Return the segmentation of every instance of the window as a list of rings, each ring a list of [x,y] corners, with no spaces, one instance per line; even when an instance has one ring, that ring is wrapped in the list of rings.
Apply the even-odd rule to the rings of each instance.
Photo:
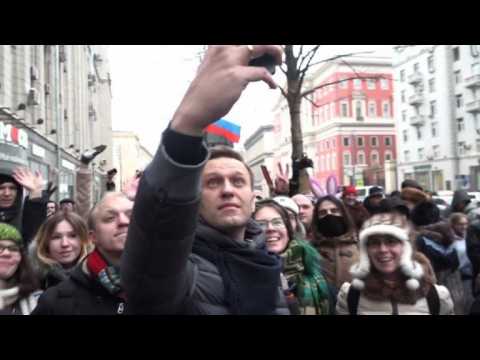
[[[331,103],[330,106],[330,110],[331,116],[333,119],[336,115],[335,103]]]
[[[323,154],[321,157],[321,169],[320,169],[321,171],[325,171],[325,157]]]
[[[465,153],[465,142],[458,142],[458,154],[460,155],[464,155]]]
[[[405,70],[401,70],[400,73],[400,81],[403,82],[405,81]]]
[[[455,71],[454,74],[455,84],[460,84],[462,82],[461,71],[459,70]]]
[[[402,90],[401,93],[401,102],[404,103],[405,103],[405,90]]]
[[[325,119],[328,120],[330,119],[330,109],[328,105],[326,105],[325,108]]]
[[[473,63],[471,66],[473,76],[474,75],[480,74],[480,63]]]
[[[432,78],[431,79],[430,78],[428,82],[429,88],[429,92],[431,93],[435,92],[435,80],[436,79]]]
[[[348,117],[348,103],[344,102],[342,102],[340,106],[341,106],[341,116],[344,117]]]
[[[410,152],[411,151],[408,150],[404,151],[404,158],[405,162],[409,162],[410,160]]]
[[[419,148],[417,151],[419,161],[420,160],[424,160],[425,155],[424,152],[424,148]]]
[[[339,84],[339,88],[343,89],[347,89],[348,87],[348,80],[344,80],[346,81],[341,81]],[[343,77],[338,80],[342,80],[345,78]]]
[[[343,164],[344,166],[348,166],[351,165],[351,157],[350,153],[346,152],[343,155]]]
[[[433,154],[434,158],[440,158],[440,146],[438,145],[434,145],[433,148]]]
[[[402,134],[403,136],[403,140],[404,142],[408,142],[408,130],[403,130]]]
[[[390,106],[389,102],[384,102],[383,105],[383,117],[390,117]]]
[[[361,101],[356,101],[355,106],[356,119],[359,121],[363,120],[362,111],[362,105]]]
[[[437,137],[438,135],[438,122],[432,122],[431,125],[431,131],[432,137]]]
[[[417,128],[417,140],[421,140],[422,138],[422,133],[420,128]]]
[[[385,146],[391,146],[391,137],[385,137],[384,142],[385,142]]]
[[[336,155],[334,152],[332,155],[331,162],[331,166],[332,170],[336,170],[336,164],[337,166],[336,161],[337,161],[336,159]]]
[[[330,171],[331,166],[330,165],[330,154],[327,154],[326,157],[326,164],[325,169],[326,171]]]
[[[377,152],[376,151],[371,153],[371,163],[373,164],[377,164],[379,161],[379,156]]]
[[[428,57],[427,60],[428,71],[431,73],[434,73],[435,71],[434,63],[434,59],[433,55],[432,55]]]
[[[373,147],[377,147],[378,145],[378,138],[374,136],[375,137],[371,137],[370,139],[372,148]]]
[[[419,63],[415,63],[413,67],[413,69],[414,73],[419,72]]]
[[[405,110],[403,111],[402,112],[402,122],[405,122],[407,117],[407,111]]]
[[[354,89],[362,89],[362,80],[360,79],[354,79]]]
[[[330,147],[330,142],[327,140],[325,143],[325,144],[327,151]]]
[[[343,140],[343,146],[347,147],[350,146],[350,138],[348,137],[344,137]]]
[[[360,164],[365,164],[365,154],[363,152],[359,152],[357,155],[357,163]]]
[[[456,95],[456,104],[457,108],[461,108],[463,105],[463,97],[460,93],[459,95]]]
[[[367,88],[371,90],[372,90],[376,89],[376,81],[373,79],[368,79],[367,82]]]
[[[320,107],[319,110],[319,115],[320,121],[323,121],[324,119],[324,111],[323,107]]]
[[[384,78],[380,79],[380,83],[382,91],[383,90],[388,90],[389,88],[389,83],[388,79],[382,79]]]
[[[478,57],[480,54],[480,45],[470,45],[470,49],[472,57]]]
[[[364,146],[363,137],[357,137],[357,145],[358,147],[362,147]]]
[[[437,110],[436,101],[430,101],[430,117],[433,118],[436,116],[437,112]]]
[[[453,59],[455,63],[457,61],[460,60],[460,48],[458,47],[454,47],[452,51],[453,51]]]
[[[390,161],[392,160],[392,156],[391,152],[385,152],[385,161]]]
[[[479,153],[480,153],[480,139],[476,139],[476,152]]]
[[[462,118],[457,118],[457,128],[458,132],[463,132],[465,130],[465,126],[464,119]]]
[[[368,104],[368,111],[369,117],[376,117],[376,103],[372,101],[371,100]]]

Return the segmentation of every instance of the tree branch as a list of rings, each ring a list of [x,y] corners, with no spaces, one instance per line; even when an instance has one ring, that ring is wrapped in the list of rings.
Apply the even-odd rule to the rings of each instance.
[[[300,61],[298,66],[299,72],[306,71],[306,69],[308,69],[310,63],[313,58],[318,50],[320,46],[321,45],[316,45],[305,54]],[[307,64],[303,69],[302,66],[306,58],[309,58],[307,62]]]
[[[280,86],[277,87],[279,88],[282,95],[287,99],[288,99],[288,95],[286,91]]]
[[[362,52],[358,52],[346,54],[337,55],[331,58],[321,60],[312,64],[310,64],[310,67],[323,63],[336,60],[337,59],[345,57],[350,57],[355,55],[364,54],[374,53],[374,51],[366,51]]]

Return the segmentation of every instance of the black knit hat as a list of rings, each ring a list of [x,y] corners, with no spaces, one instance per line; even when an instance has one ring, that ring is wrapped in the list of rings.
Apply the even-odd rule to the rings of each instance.
[[[374,196],[378,196],[379,195],[383,196],[384,192],[382,188],[377,186],[373,186],[373,187],[369,189],[368,197]]]
[[[421,191],[424,191],[423,187],[416,181],[412,179],[405,179],[401,184],[401,189],[408,188],[415,188]]]
[[[424,226],[436,223],[436,222],[440,221],[440,211],[436,204],[430,201],[423,201],[416,205],[412,210],[410,216],[412,222],[417,226]]]
[[[20,185],[12,176],[4,174],[0,174],[0,185],[1,185],[8,182],[13,183],[18,187],[19,189]]]

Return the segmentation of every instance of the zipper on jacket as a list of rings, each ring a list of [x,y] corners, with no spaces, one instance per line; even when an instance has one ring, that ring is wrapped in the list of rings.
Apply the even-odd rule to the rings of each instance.
[[[392,310],[392,315],[399,315],[398,308],[398,303],[393,300],[391,300]]]
[[[118,307],[117,312],[117,314],[123,314],[124,310],[124,304],[125,303],[121,302]]]

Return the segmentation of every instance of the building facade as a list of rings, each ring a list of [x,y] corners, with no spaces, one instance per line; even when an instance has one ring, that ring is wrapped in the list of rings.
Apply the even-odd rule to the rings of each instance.
[[[108,145],[107,150],[99,156],[93,166],[94,182],[93,196],[96,201],[103,191],[104,175],[105,170],[112,165],[111,79],[109,73],[107,46],[95,45],[0,45],[0,120],[3,125],[23,130],[28,138],[28,145],[25,149],[28,159],[28,166],[33,170],[39,170],[45,179],[55,181],[58,185],[57,199],[74,196],[75,178],[75,169],[78,165],[80,154],[85,150],[101,144]]]
[[[478,190],[480,186],[480,125],[479,121],[480,105],[480,45],[419,45],[417,46],[397,46],[394,55],[394,69],[396,82],[395,99],[398,146],[398,183],[408,178],[414,178],[427,189],[434,191],[463,189]]]
[[[114,167],[118,172],[114,180],[117,185],[117,189],[121,190],[124,183],[133,177],[134,177],[137,171],[143,171],[148,164],[152,161],[153,157],[151,153],[141,144],[139,138],[135,133],[127,131],[113,131],[113,161]]]
[[[359,186],[373,184],[385,185],[385,166],[396,159],[396,145],[394,116],[392,68],[391,61],[386,58],[360,57],[351,57],[338,62],[334,61],[325,64],[317,69],[305,83],[305,89],[325,85],[314,92],[309,101],[302,100],[301,122],[305,154],[314,161],[314,176],[324,188],[330,178],[338,185],[355,184]],[[274,115],[273,119],[275,146],[272,150],[275,155],[274,162],[291,163],[291,150],[290,117],[285,99],[280,99],[273,110]],[[388,166],[389,171],[394,171],[396,167]]]

